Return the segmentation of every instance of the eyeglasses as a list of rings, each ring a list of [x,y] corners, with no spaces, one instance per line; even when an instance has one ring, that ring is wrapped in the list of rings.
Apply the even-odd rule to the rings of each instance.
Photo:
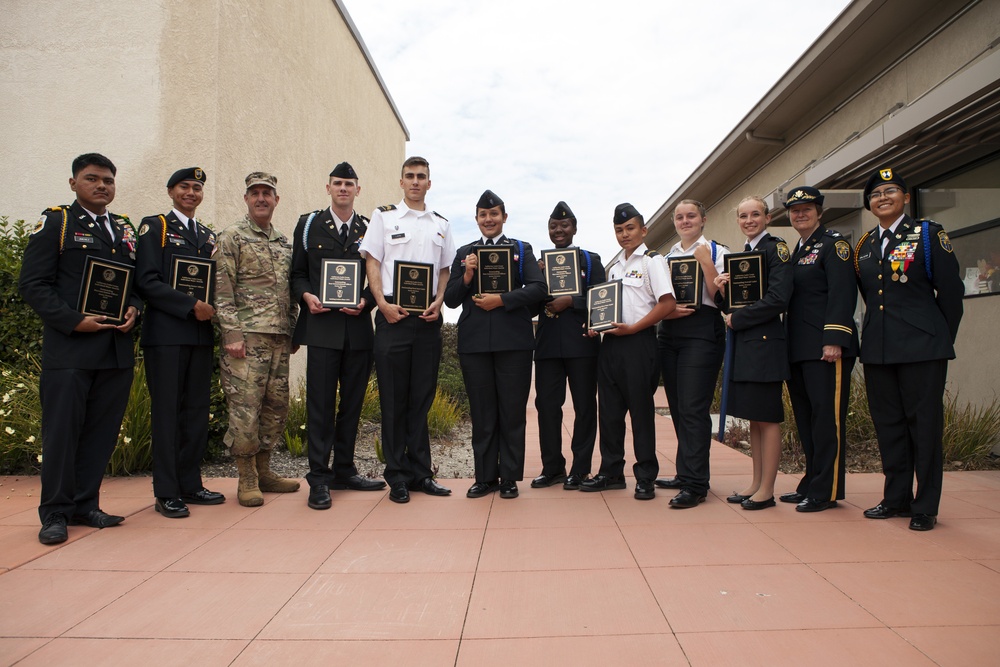
[[[874,191],[869,194],[868,199],[872,201],[879,199],[883,197],[889,197],[898,193],[902,192],[902,189],[897,187],[889,187],[884,190],[880,191]]]

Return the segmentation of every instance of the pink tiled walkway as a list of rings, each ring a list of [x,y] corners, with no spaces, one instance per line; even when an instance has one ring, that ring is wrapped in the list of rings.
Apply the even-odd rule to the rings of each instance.
[[[456,492],[448,499],[415,494],[407,506],[394,505],[383,493],[334,492],[334,509],[320,513],[306,508],[306,492],[267,497],[263,508],[241,508],[232,499],[220,507],[194,507],[188,520],[167,520],[153,512],[149,478],[108,479],[104,486],[103,509],[129,516],[122,526],[104,530],[70,527],[70,541],[56,549],[37,544],[37,478],[0,478],[0,664],[28,665],[360,665],[692,665],[697,666],[996,665],[1000,654],[1000,473],[946,473],[940,524],[928,534],[908,531],[906,520],[866,521],[860,512],[880,499],[881,475],[849,474],[847,501],[827,512],[803,516],[788,505],[752,513],[726,503],[725,496],[747,483],[750,459],[718,444],[713,449],[713,490],[708,502],[692,510],[669,510],[665,491],[650,502],[635,501],[631,489],[600,494],[530,489],[525,480],[518,500],[464,498],[471,480],[442,480]],[[661,473],[672,474],[675,443],[669,419],[658,420]],[[528,479],[540,470],[534,412],[529,411]],[[225,479],[208,484],[234,497],[236,481]],[[793,489],[796,479],[782,475],[778,492]]]

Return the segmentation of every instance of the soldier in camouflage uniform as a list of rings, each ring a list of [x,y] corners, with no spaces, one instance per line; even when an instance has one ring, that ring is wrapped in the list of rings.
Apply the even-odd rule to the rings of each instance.
[[[269,468],[271,450],[280,440],[288,412],[290,336],[295,326],[297,305],[291,301],[289,287],[292,247],[286,237],[272,226],[271,219],[279,199],[274,176],[261,172],[254,172],[247,176],[245,200],[248,210],[246,217],[220,232],[213,257],[217,260],[216,315],[221,332],[223,349],[220,363],[221,379],[229,408],[229,427],[224,440],[235,459],[239,473],[238,500],[244,506],[263,505],[262,491],[281,493],[298,491],[300,482],[278,477]]]

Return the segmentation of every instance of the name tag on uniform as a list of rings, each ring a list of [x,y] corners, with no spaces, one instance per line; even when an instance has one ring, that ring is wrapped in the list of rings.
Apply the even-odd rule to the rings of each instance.
[[[74,234],[74,241],[78,243],[94,243],[94,236],[78,232]]]
[[[405,238],[405,233],[399,233],[391,235],[391,239],[394,240]]]

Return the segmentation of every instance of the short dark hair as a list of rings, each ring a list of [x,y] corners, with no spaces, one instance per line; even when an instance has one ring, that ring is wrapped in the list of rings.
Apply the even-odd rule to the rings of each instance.
[[[72,167],[72,173],[74,178],[85,168],[89,166],[96,166],[106,168],[110,170],[113,176],[116,175],[117,169],[110,159],[98,153],[87,153],[79,156],[73,160]]]
[[[401,170],[401,177],[403,172],[405,172],[406,167],[417,166],[422,166],[426,168],[429,176],[430,171],[428,162],[425,158],[418,156],[411,156],[404,161]]]

